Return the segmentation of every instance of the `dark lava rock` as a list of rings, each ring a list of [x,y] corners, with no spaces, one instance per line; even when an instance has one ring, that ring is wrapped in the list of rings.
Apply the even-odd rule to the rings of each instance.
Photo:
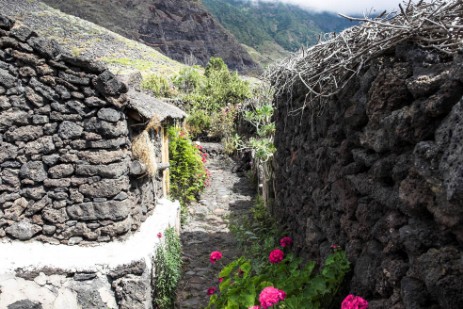
[[[13,27],[14,23],[14,21],[6,16],[0,14],[0,28],[2,29],[9,30]]]
[[[41,309],[43,308],[41,304],[41,303],[36,302],[32,302],[31,300],[26,299],[24,300],[17,301],[7,306],[7,309]]]

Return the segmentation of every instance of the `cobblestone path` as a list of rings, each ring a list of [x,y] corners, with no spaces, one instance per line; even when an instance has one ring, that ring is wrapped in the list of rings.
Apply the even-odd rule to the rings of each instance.
[[[183,247],[183,274],[177,292],[177,300],[176,309],[200,309],[205,307],[208,302],[207,289],[212,286],[218,287],[217,275],[219,271],[219,266],[212,266],[209,261],[209,254],[216,249],[224,254],[223,262],[227,263],[239,254],[235,239],[229,230],[227,223],[229,217],[238,217],[245,214],[252,205],[252,200],[254,193],[253,186],[247,178],[234,172],[235,162],[224,155],[220,144],[206,143],[204,147],[209,154],[207,165],[211,173],[211,182],[202,195],[200,201],[190,206],[187,223],[182,226],[181,239]]]

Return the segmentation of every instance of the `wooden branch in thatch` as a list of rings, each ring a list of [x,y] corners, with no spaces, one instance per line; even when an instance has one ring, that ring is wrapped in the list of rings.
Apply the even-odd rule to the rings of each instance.
[[[277,96],[284,93],[292,93],[295,85],[303,85],[307,90],[306,102],[320,102],[339,93],[350,80],[359,73],[361,68],[375,58],[406,40],[426,49],[432,49],[448,55],[454,54],[463,48],[463,26],[460,22],[463,17],[463,2],[459,0],[446,1],[440,0],[433,0],[429,2],[408,0],[399,6],[399,12],[388,13],[384,12],[374,18],[356,18],[339,14],[352,21],[362,21],[360,25],[347,29],[335,36],[331,33],[319,36],[319,43],[295,57],[290,57],[269,70],[267,77],[274,87]]]

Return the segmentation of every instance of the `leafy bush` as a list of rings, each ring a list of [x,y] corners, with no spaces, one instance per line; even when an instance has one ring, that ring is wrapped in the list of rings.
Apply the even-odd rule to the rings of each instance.
[[[216,58],[212,57],[206,67],[205,75],[206,79],[206,83],[202,91],[206,96],[210,97],[208,109],[211,111],[217,111],[228,104],[237,104],[251,97],[251,93],[249,83],[243,80],[241,80],[237,73],[231,73],[221,58]]]
[[[266,260],[265,264],[257,263],[260,267],[250,258],[242,257],[236,259],[224,267],[217,276],[220,280],[218,294],[211,296],[208,308],[248,308],[259,303],[259,294],[265,287],[275,287],[285,293],[284,301],[279,304],[274,308],[288,309],[313,308],[324,308],[331,304],[332,297],[337,291],[350,267],[344,251],[336,249],[328,256],[319,272],[315,274],[316,264],[312,261],[305,263],[299,258],[290,253],[284,252],[285,248],[270,250],[261,250],[260,253],[266,252],[271,254],[261,256],[261,260]]]
[[[273,287],[285,293],[284,299],[271,308],[289,309],[312,308],[327,308],[337,291],[350,267],[345,253],[336,246],[332,246],[332,252],[325,260],[322,267],[318,267],[314,262],[310,261],[306,263],[288,251],[293,242],[289,236],[278,239],[278,235],[285,234],[278,228],[274,219],[266,207],[261,197],[258,197],[247,218],[229,218],[235,220],[236,224],[231,224],[230,229],[238,241],[239,247],[243,255],[222,268],[218,275],[219,281],[218,288],[210,287],[211,297],[207,308],[246,308],[250,308],[259,304],[259,297],[264,288]]]
[[[213,113],[211,116],[211,126],[209,130],[209,135],[213,137],[220,138],[224,142],[229,138],[235,133],[235,123],[237,116],[238,111],[236,107],[232,105],[221,108],[219,111]]]
[[[197,69],[188,68],[182,71],[174,79],[174,84],[185,93],[182,99],[186,102],[191,116],[187,119],[187,123],[193,136],[196,137],[201,135],[213,138],[221,138],[228,136],[228,132],[232,132],[234,121],[226,121],[227,126],[226,130],[213,130],[222,125],[223,119],[222,115],[225,110],[235,109],[236,105],[251,97],[251,93],[249,83],[240,79],[237,73],[231,73],[222,59],[212,57],[206,67],[204,75],[201,75]]]
[[[165,242],[157,248],[156,252],[155,269],[155,278],[156,286],[154,300],[153,300],[155,308],[162,309],[169,309],[174,307],[175,293],[181,274],[181,244],[178,236],[173,228],[165,229]],[[158,234],[159,237],[162,237],[162,234]]]
[[[221,281],[219,285],[219,293],[211,296],[208,308],[248,308],[259,303],[263,299],[259,299],[259,294],[265,287],[274,287],[285,293],[280,302],[275,308],[288,309],[313,308],[323,308],[329,305],[332,297],[337,291],[350,267],[344,250],[335,249],[325,260],[323,266],[318,273],[315,273],[316,263],[311,261],[306,263],[292,254],[284,252],[285,248],[271,250],[266,266],[259,269],[254,268],[251,260],[242,256],[224,267],[218,275]]]
[[[152,74],[143,79],[143,81],[141,85],[143,89],[152,91],[153,94],[158,97],[171,97],[174,95],[174,91],[169,81],[163,77],[155,74]]]
[[[199,194],[205,187],[208,177],[207,173],[200,150],[194,146],[185,130],[174,127],[169,127],[168,132],[170,141],[169,145],[170,167],[171,194],[173,198],[178,199],[182,205],[185,205],[197,198]]]
[[[241,135],[235,135],[233,141],[237,150],[241,151],[248,150],[252,150],[255,167],[262,166],[270,176],[271,164],[268,163],[273,156],[276,150],[274,143],[275,124],[273,121],[273,107],[271,103],[271,99],[273,94],[267,86],[255,89],[253,98],[247,101],[247,105],[241,110],[239,116],[243,121],[239,125]]]
[[[211,121],[212,123],[211,117],[207,112],[207,111],[199,109],[193,109],[195,110],[191,110],[188,116],[187,121],[187,125],[189,133],[193,136],[196,137],[200,136],[203,132],[207,132],[210,130],[211,126]]]
[[[189,67],[181,70],[177,76],[173,80],[173,84],[180,90],[186,93],[191,93],[198,89],[204,86],[205,82],[205,78],[199,71],[197,67]]]

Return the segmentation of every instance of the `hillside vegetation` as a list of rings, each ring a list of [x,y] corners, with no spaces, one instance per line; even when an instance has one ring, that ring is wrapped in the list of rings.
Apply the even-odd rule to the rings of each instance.
[[[174,75],[187,66],[169,58],[153,48],[141,43],[128,39],[105,28],[77,17],[66,14],[39,1],[35,0],[0,0],[1,11],[36,31],[40,35],[55,40],[77,56],[81,56],[105,62],[115,74],[127,74],[138,71],[145,75],[155,73],[170,76]]]
[[[157,49],[172,59],[188,64],[206,65],[211,57],[221,57],[231,69],[245,73],[260,72],[259,67],[253,60],[248,53],[238,42],[234,36],[229,34],[201,4],[200,1],[180,0],[129,0],[107,1],[81,0],[41,0],[49,5],[69,14],[83,18],[122,35],[127,38],[139,41]]]
[[[311,12],[294,5],[277,2],[271,2],[240,0],[201,0],[208,9],[240,42],[273,59],[280,58],[289,52],[297,51],[302,46],[310,46],[316,44],[319,33],[338,32],[353,25],[352,22],[331,13],[321,13]]]

